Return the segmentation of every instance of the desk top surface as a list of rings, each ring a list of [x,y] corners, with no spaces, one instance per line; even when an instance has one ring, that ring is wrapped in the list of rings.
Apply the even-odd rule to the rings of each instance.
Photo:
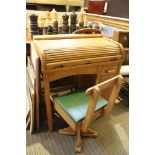
[[[55,53],[59,51],[65,52],[67,50],[76,50],[76,52],[85,49],[85,52],[89,50],[89,49],[94,50],[96,50],[95,52],[99,52],[97,50],[101,50],[105,49],[107,50],[104,50],[109,52],[110,49],[112,49],[118,52],[117,50],[120,48],[117,43],[109,39],[102,37],[98,38],[79,38],[71,39],[65,38],[67,39],[44,40],[39,40],[35,41],[39,46],[40,50],[45,53],[48,52],[52,51],[52,53]]]

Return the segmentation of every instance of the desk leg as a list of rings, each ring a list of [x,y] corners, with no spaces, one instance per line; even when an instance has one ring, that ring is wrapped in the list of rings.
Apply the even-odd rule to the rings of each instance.
[[[100,65],[98,68],[96,80],[96,84],[99,84],[100,80],[101,73],[102,69]]]
[[[51,110],[50,94],[50,89],[49,85],[48,74],[44,74],[43,76],[44,80],[44,88],[45,94],[46,106],[47,120],[48,126],[48,130],[51,131],[53,130],[53,120]]]

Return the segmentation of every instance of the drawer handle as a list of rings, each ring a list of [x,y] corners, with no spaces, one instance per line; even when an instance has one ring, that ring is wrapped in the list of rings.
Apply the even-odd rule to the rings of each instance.
[[[127,41],[127,37],[125,36],[123,37],[124,41]]]
[[[116,71],[117,70],[106,70],[106,73],[112,73]]]

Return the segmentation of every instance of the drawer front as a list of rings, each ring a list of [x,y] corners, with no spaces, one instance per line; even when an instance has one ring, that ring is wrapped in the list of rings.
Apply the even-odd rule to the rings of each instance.
[[[118,65],[115,65],[111,66],[103,67],[102,70],[101,76],[105,76],[114,75],[117,73],[118,69]]]

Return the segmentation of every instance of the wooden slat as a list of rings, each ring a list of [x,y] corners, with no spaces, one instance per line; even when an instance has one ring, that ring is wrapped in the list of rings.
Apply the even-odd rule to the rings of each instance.
[[[116,51],[107,53],[102,52],[102,50],[99,50],[101,51],[95,53],[95,51],[93,52],[89,51],[85,52],[79,52],[75,53],[71,52],[73,53],[66,52],[62,54],[51,54],[53,53],[49,54],[46,54],[45,57],[46,62],[48,61],[52,63],[53,62],[68,60],[73,60],[82,59],[100,57],[115,56],[117,54]]]
[[[66,38],[68,39],[58,40],[36,40],[35,43],[42,61],[43,68],[42,69],[44,70],[61,66],[77,65],[78,63],[82,64],[100,62],[104,61],[105,59],[109,57],[122,55],[122,50],[120,45],[108,39],[104,38],[98,38],[92,39],[94,38],[76,39],[70,39]]]
[[[56,68],[62,68],[68,66],[74,66],[79,64],[83,65],[97,63],[104,63],[102,62],[107,61],[111,59],[112,61],[113,57],[114,56],[108,56],[106,57],[95,58],[83,59],[77,60],[63,61],[58,62],[54,63],[47,63],[47,69]],[[123,57],[120,55],[119,55],[114,58],[120,59]]]
[[[104,37],[94,38],[87,38],[83,37],[85,38],[75,38],[77,39],[71,38],[72,39],[65,38],[62,40],[63,39],[43,40],[37,41],[37,45],[38,43],[43,51],[45,50],[58,49],[77,49],[78,51],[78,48],[85,48],[89,49],[94,48],[101,48],[102,46],[103,50],[105,48],[111,49],[115,48],[118,49],[119,47],[117,43],[111,40]]]
[[[77,52],[79,53],[83,53],[85,54],[90,52],[93,53],[97,52],[95,53],[99,53],[102,52],[100,53],[107,52],[108,49],[109,52],[108,53],[112,52],[116,52],[118,53],[119,48],[117,48],[113,47],[113,49],[106,47],[104,49],[100,47],[101,48],[97,47],[87,48],[76,47],[76,48],[65,49],[61,49],[60,47],[60,49],[56,51],[55,49],[50,49],[44,50],[44,53],[46,53],[46,55],[54,55],[58,54],[62,55],[61,54],[63,55],[67,53],[74,54],[74,55],[76,54],[77,56]],[[79,48],[80,48],[80,51],[76,49]],[[73,52],[73,50],[76,50],[76,52]]]
[[[76,64],[78,65],[69,66],[65,66],[61,68],[53,68],[55,69],[52,68],[45,71],[43,72],[49,72],[47,73],[55,74],[57,72],[64,72],[68,70],[73,70],[79,68],[83,68],[83,64]],[[114,57],[113,59],[107,59],[106,61],[102,62],[100,62],[100,65],[104,67],[104,66],[108,67],[107,66],[115,65],[119,65],[120,64],[121,65],[122,64],[122,60],[120,59],[121,57],[122,56],[118,57]],[[84,64],[85,68],[93,67],[94,66],[98,66],[98,62],[92,64],[91,63],[87,64]]]
[[[72,39],[87,38],[98,38],[103,36],[100,34],[90,34],[92,35],[88,34],[59,34],[57,35],[37,35],[33,37],[33,40],[52,40],[67,39]]]

